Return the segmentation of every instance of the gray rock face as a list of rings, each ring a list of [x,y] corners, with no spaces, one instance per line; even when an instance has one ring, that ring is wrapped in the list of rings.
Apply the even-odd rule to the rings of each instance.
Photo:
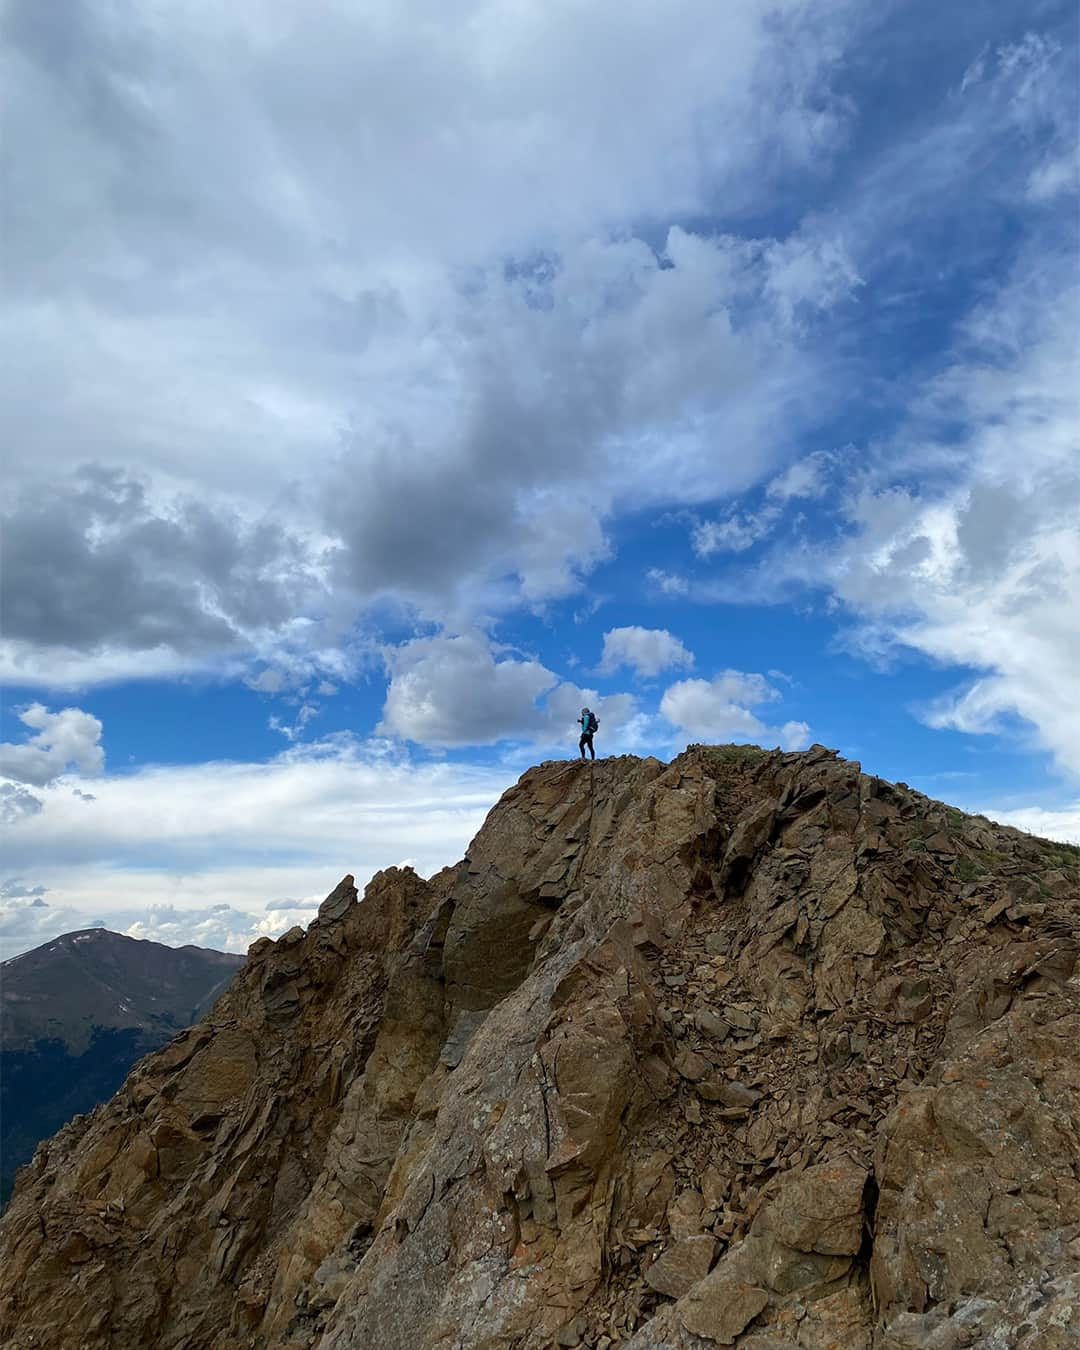
[[[254,945],[247,968],[203,1022],[139,1065],[115,1099],[40,1148],[0,1226],[0,1343],[15,1350],[136,1350],[547,1350],[550,1346],[894,1350],[979,1344],[1027,1350],[1071,1344],[1080,1321],[1080,986],[1074,976],[1080,915],[1080,854],[976,820],[863,774],[820,746],[799,755],[737,747],[693,747],[671,764],[628,758],[532,769],[494,810],[461,864],[426,882],[407,870],[379,874],[358,903],[348,878],[328,899],[311,929]]]

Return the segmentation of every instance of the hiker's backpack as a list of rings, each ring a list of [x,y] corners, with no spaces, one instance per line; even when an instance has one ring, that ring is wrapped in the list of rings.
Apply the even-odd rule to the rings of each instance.
[[[587,718],[586,733],[591,735],[598,730],[599,724],[597,717],[590,711]]]

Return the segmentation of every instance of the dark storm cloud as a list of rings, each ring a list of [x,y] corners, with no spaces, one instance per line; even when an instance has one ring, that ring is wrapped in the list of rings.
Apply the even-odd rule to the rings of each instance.
[[[57,645],[88,651],[111,645],[137,650],[166,646],[183,653],[228,647],[245,631],[278,627],[290,619],[313,588],[312,564],[303,546],[282,525],[266,521],[252,523],[189,498],[176,499],[165,508],[151,504],[142,483],[118,471],[88,467],[61,487],[27,486],[3,520],[0,589],[6,638],[46,647]]]
[[[567,249],[544,276],[541,296],[532,276],[494,273],[457,298],[448,338],[432,334],[433,364],[448,392],[438,417],[427,416],[422,398],[401,413],[389,448],[360,444],[343,456],[327,496],[327,516],[346,545],[338,560],[342,578],[358,589],[444,594],[487,573],[517,573],[528,596],[569,589],[574,568],[583,570],[605,551],[600,523],[616,508],[649,506],[668,499],[699,500],[746,486],[776,454],[770,431],[782,406],[787,434],[826,407],[829,397],[813,379],[814,363],[784,329],[789,298],[777,281],[777,256],[727,239],[706,240],[675,229],[661,255],[637,239],[590,241]],[[807,249],[803,264],[831,303],[855,282],[847,272],[842,283]],[[761,304],[753,322],[739,315],[750,294]],[[769,407],[762,396],[768,388],[776,401]]]

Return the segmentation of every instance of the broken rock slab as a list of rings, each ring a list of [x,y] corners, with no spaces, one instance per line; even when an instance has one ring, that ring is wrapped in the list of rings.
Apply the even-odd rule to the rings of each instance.
[[[765,1289],[746,1283],[724,1271],[718,1271],[695,1286],[678,1305],[677,1316],[685,1330],[721,1345],[732,1345],[740,1334],[768,1306],[769,1296]]]
[[[674,1241],[648,1269],[645,1276],[647,1283],[658,1292],[674,1299],[682,1297],[708,1273],[715,1255],[716,1243],[711,1235],[701,1234]]]

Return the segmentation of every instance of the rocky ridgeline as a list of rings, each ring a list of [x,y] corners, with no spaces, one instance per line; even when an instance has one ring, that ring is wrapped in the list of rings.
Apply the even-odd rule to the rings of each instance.
[[[359,903],[350,877],[327,899],[311,928],[255,944],[249,962],[206,1019],[139,1064],[115,1098],[38,1149],[0,1226],[0,1341],[5,1347],[382,1350],[538,1350],[542,1347],[949,1350],[968,1345],[1045,1350],[1077,1344],[1080,1333],[1080,980],[1074,977],[1080,915],[1080,852],[989,824],[862,773],[820,746],[801,754],[695,746],[670,764],[632,758],[545,764],[527,773],[494,809],[463,862],[426,882],[407,870],[380,873]]]

